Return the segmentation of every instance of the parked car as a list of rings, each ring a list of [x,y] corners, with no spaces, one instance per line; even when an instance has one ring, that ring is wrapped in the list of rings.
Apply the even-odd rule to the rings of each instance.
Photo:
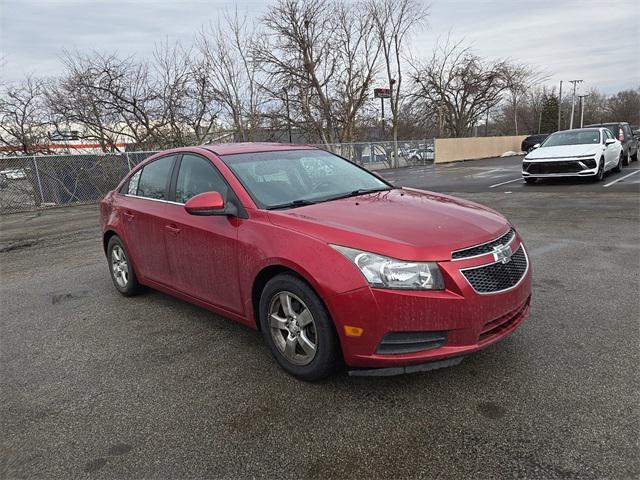
[[[449,196],[408,188],[397,188],[363,168],[329,152],[306,146],[270,144],[228,144],[181,148],[158,153],[133,169],[100,204],[104,248],[115,288],[126,297],[138,293],[143,284],[212,310],[261,332],[277,362],[289,373],[304,380],[314,380],[329,374],[342,362],[359,374],[390,374],[427,370],[459,363],[463,356],[504,338],[522,323],[530,310],[531,282],[529,258],[521,236],[501,214],[480,205]]]
[[[409,165],[415,165],[428,163],[432,163],[435,159],[434,144],[420,144],[415,148],[411,148],[406,150],[405,156]]]
[[[536,135],[531,135],[527,137],[522,141],[521,146],[521,151],[527,153],[533,150],[537,144],[541,144],[550,134],[538,134]]]
[[[639,140],[634,135],[628,122],[612,122],[610,123],[605,123],[590,125],[584,128],[603,127],[608,129],[612,134],[616,138],[621,142],[624,153],[623,154],[623,165],[626,166],[632,161],[638,161]]]
[[[615,139],[608,128],[590,128],[561,131],[551,134],[539,147],[527,154],[523,160],[522,173],[525,182],[531,184],[542,178],[559,177],[589,177],[598,181],[602,180],[606,171],[613,170],[617,172],[621,170],[623,154],[621,142]]]

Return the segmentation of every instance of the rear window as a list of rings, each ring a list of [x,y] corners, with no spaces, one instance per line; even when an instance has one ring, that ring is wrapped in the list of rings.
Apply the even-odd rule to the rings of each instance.
[[[175,156],[167,156],[154,161],[146,165],[142,170],[138,184],[137,192],[137,196],[155,199],[167,199],[166,187],[173,162]]]

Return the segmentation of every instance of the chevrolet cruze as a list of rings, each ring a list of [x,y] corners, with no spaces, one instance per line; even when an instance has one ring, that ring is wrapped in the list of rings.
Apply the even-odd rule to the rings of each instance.
[[[126,297],[138,293],[143,285],[171,294],[259,330],[281,368],[300,379],[317,380],[345,363],[356,374],[392,374],[433,369],[458,363],[463,356],[500,340],[513,331],[528,315],[531,298],[531,271],[529,258],[520,234],[501,214],[477,204],[452,197],[409,188],[397,188],[366,170],[334,154],[306,145],[252,144],[213,145],[175,149],[156,154],[132,170],[100,204],[104,246],[114,287]]]

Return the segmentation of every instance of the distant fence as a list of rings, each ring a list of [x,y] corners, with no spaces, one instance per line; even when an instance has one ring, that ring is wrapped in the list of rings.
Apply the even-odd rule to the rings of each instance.
[[[156,152],[128,152],[109,154],[84,154],[10,157],[0,157],[0,212],[5,213],[32,210],[51,206],[90,203],[95,203],[114,187],[131,168]]]
[[[130,169],[156,152],[126,152],[122,153],[0,157],[0,213],[8,213],[33,210],[55,206],[96,203],[115,187]],[[373,170],[393,167],[393,142],[367,142],[361,143],[318,145],[318,147],[331,151]],[[399,142],[398,155],[398,166],[432,163],[434,159],[433,140]]]
[[[520,152],[521,148],[521,143],[527,135],[515,136],[479,137],[437,139],[435,139],[435,147],[438,152],[438,157],[435,163],[442,163],[496,157],[501,155],[509,151]]]
[[[371,170],[429,164],[434,162],[435,158],[434,139],[425,139],[427,140],[398,141],[398,155],[397,162],[394,162],[394,142],[367,142],[327,144],[316,144],[317,147],[340,155]]]

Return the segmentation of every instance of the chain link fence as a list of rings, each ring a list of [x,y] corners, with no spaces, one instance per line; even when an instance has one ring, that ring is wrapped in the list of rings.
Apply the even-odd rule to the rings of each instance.
[[[137,164],[156,152],[126,152],[109,154],[88,154],[0,157],[0,213],[8,213],[62,205],[92,203],[99,201],[106,193],[113,189],[127,172]]]
[[[376,170],[399,167],[404,167],[418,165],[425,165],[433,163],[435,159],[434,139],[405,141],[398,141],[398,158],[394,163],[394,142],[365,142],[330,144],[318,144],[317,147],[332,152],[349,159],[371,170]]]
[[[125,152],[104,154],[77,154],[37,156],[0,157],[0,214],[33,210],[54,206],[96,203],[115,187],[125,174],[136,165],[157,152]],[[330,151],[349,159],[371,170],[429,164],[434,161],[435,155],[433,140],[399,142],[397,163],[393,161],[393,142],[369,142],[317,145],[317,147]]]

